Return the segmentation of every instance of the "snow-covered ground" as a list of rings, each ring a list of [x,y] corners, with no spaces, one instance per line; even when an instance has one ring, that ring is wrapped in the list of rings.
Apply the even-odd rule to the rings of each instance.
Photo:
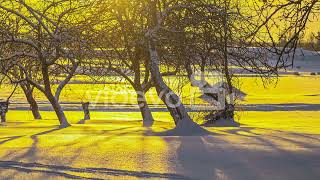
[[[317,73],[320,72],[320,52],[306,50],[302,49],[298,49],[296,52],[296,57],[294,61],[294,65],[293,67],[288,69],[289,70],[297,72],[313,72]]]
[[[240,122],[243,125],[239,128],[206,128],[208,134],[200,136],[164,136],[158,133],[174,128],[172,122],[156,122],[154,127],[150,129],[141,127],[141,121],[126,121],[92,120],[83,125],[78,125],[62,130],[54,129],[56,121],[46,120],[36,122],[32,121],[15,121],[10,117],[17,117],[21,112],[12,112],[6,125],[0,128],[0,179],[76,179],[80,178],[97,179],[209,179],[233,179],[237,180],[258,179],[298,179],[318,180],[320,176],[320,112],[272,112],[257,112],[243,113]]]
[[[186,133],[182,136],[176,136],[170,130],[175,127],[169,114],[157,106],[153,106],[154,116],[158,120],[152,128],[141,128],[141,118],[135,107],[120,108],[120,105],[105,110],[109,112],[92,112],[93,119],[82,124],[76,124],[83,115],[79,108],[72,104],[64,106],[69,120],[74,126],[62,130],[56,129],[57,121],[52,111],[41,111],[46,120],[34,121],[25,104],[19,104],[8,112],[8,123],[0,125],[0,179],[146,179],[155,179],[242,180],[255,179],[270,180],[297,179],[316,180],[320,179],[320,96],[319,75],[315,76],[286,76],[280,77],[277,87],[270,87],[266,89],[252,77],[243,77],[243,89],[248,95],[242,107],[244,111],[237,114],[241,126],[229,128],[223,127],[205,127],[201,133],[194,132]],[[304,56],[298,53],[294,68],[288,71],[311,72],[320,72],[320,57],[312,52],[304,51]],[[41,110],[49,110],[46,104],[41,104]]]

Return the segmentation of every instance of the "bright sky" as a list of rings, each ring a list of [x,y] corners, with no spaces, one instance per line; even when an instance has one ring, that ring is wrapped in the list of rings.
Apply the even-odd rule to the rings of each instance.
[[[320,32],[320,21],[319,17],[318,19],[314,18],[316,19],[312,20],[314,22],[309,22],[307,26],[308,30],[307,29],[306,39],[307,37],[307,40],[310,35],[310,33],[315,33]]]

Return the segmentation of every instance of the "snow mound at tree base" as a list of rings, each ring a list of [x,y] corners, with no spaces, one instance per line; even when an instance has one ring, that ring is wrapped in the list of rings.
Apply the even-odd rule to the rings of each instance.
[[[209,121],[204,124],[203,125],[203,126],[208,127],[240,127],[240,123],[235,121],[236,120],[230,119],[219,119],[221,120],[213,121]]]
[[[58,126],[60,127],[57,128],[62,129],[67,128],[71,126],[69,123],[64,123]]]
[[[154,120],[146,120],[148,121],[143,121],[143,127],[152,127],[154,123]]]
[[[212,134],[212,133],[203,128],[199,125],[188,118],[184,118],[186,119],[181,120],[178,124],[174,129],[159,133],[157,133],[157,135],[162,136],[204,136]]]

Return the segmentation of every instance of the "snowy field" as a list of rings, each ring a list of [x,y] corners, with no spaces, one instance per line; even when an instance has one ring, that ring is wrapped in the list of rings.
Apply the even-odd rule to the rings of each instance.
[[[41,111],[42,115],[46,119],[39,121],[33,121],[31,112],[24,109],[23,95],[19,94],[15,96],[15,104],[8,113],[8,123],[0,125],[0,179],[147,179],[241,180],[258,179],[267,180],[271,179],[276,180],[294,179],[320,180],[320,75],[311,76],[309,72],[320,72],[320,61],[318,57],[304,52],[306,57],[297,61],[293,69],[288,71],[298,71],[303,73],[299,76],[284,74],[280,77],[276,87],[270,85],[266,90],[256,77],[244,77],[240,79],[242,90],[248,95],[238,108],[244,110],[237,113],[237,119],[241,125],[240,127],[203,127],[207,131],[205,135],[198,136],[191,133],[187,136],[164,136],[163,133],[174,127],[172,119],[168,113],[158,109],[154,114],[156,121],[153,128],[141,128],[141,115],[129,104],[123,108],[118,108],[126,102],[121,94],[117,95],[116,109],[108,109],[109,112],[97,111],[91,112],[92,120],[87,121],[83,124],[78,124],[83,115],[74,104],[65,105],[69,102],[77,102],[79,94],[71,92],[63,94],[62,100],[67,102],[63,105],[69,120],[73,126],[65,129],[56,129],[58,121],[52,111]],[[2,87],[0,95],[4,97],[10,92],[10,88]],[[67,89],[77,89],[81,90],[80,85],[74,84]],[[103,85],[96,85],[91,91],[96,92]],[[147,96],[152,98],[156,93],[152,92]],[[45,102],[40,108],[47,110]],[[154,108],[162,105],[151,103]],[[42,102],[43,97],[37,96]],[[134,96],[132,102],[136,102]],[[105,99],[111,98],[106,95]]]
[[[8,123],[0,129],[0,179],[76,179],[84,178],[93,179],[219,179],[267,179],[312,179],[317,180],[320,176],[320,111],[303,112],[299,111],[285,112],[244,112],[240,113],[242,128],[207,128],[208,134],[204,136],[160,136],[156,134],[173,128],[173,124],[169,122],[157,121],[154,127],[150,129],[141,127],[141,123],[129,118],[125,121],[113,120],[91,120],[83,125],[75,124],[69,128],[61,130],[55,129],[56,121],[46,120],[36,122],[26,120],[21,111],[11,111]],[[77,117],[82,113],[68,112],[68,117]]]

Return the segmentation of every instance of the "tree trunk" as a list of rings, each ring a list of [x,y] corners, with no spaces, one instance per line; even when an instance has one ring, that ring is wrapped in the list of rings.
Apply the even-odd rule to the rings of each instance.
[[[71,126],[68,122],[63,110],[60,104],[57,100],[53,95],[52,93],[46,93],[46,95],[52,106],[57,116],[60,123],[60,128],[65,128]]]
[[[0,109],[1,123],[7,122],[6,121],[6,114],[8,111],[9,105],[9,101],[5,101],[7,102],[0,102]]]
[[[25,94],[27,100],[30,106],[30,108],[32,112],[34,119],[38,120],[42,119],[41,114],[40,114],[38,105],[36,101],[33,96],[33,90],[31,89],[28,90],[21,86]]]
[[[191,119],[186,110],[180,99],[164,82],[160,72],[159,63],[159,56],[154,43],[153,40],[150,40],[149,48],[150,58],[151,72],[152,78],[154,82],[157,93],[160,98],[165,104],[169,111],[175,122],[176,126],[184,126],[185,123],[187,126],[195,124]]]
[[[84,103],[82,103],[82,107],[84,112],[84,119],[82,120],[90,120],[90,114],[89,107],[90,103],[88,102]]]
[[[146,100],[144,92],[140,91],[137,91],[137,100],[141,114],[143,118],[143,126],[146,127],[151,127],[153,125],[154,121],[154,119],[152,113]]]
[[[1,112],[1,123],[7,122],[6,121],[6,112]]]
[[[228,47],[229,33],[228,24],[227,7],[227,3],[225,0],[225,4],[224,23],[224,62],[223,64],[224,68],[224,72],[227,83],[227,95],[229,95],[230,104],[226,99],[225,104],[225,108],[223,112],[225,119],[230,119],[234,120],[235,105],[234,104],[232,77],[232,75],[230,72],[229,66]]]

